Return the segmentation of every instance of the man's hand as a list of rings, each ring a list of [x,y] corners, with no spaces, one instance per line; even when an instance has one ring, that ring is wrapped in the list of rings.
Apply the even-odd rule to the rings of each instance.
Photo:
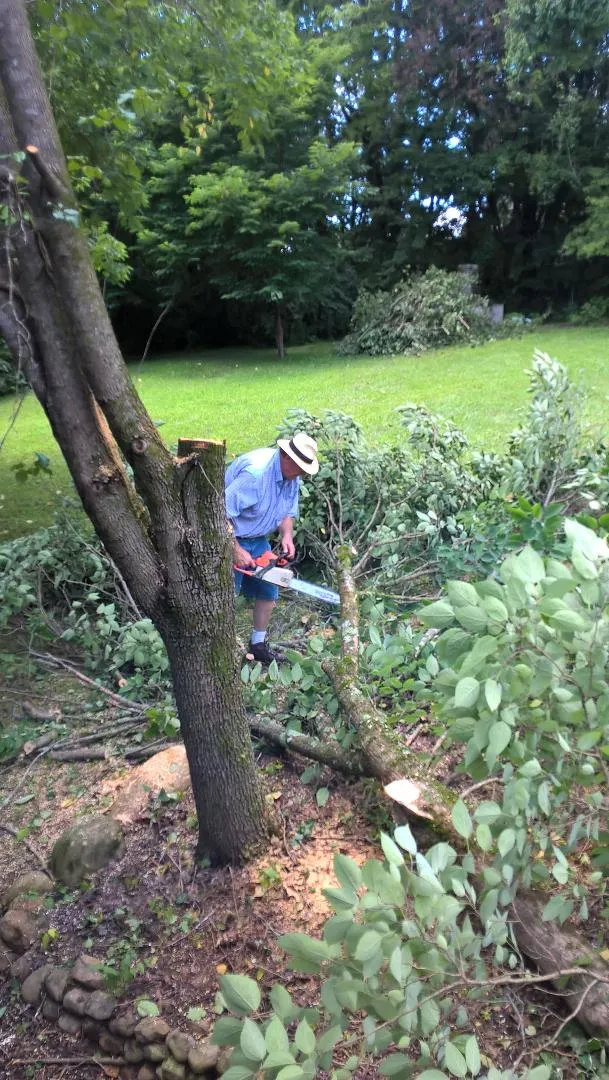
[[[282,550],[284,554],[288,559],[293,560],[296,554],[296,551],[292,535],[286,533],[281,537],[282,546]]]
[[[234,551],[234,563],[237,567],[244,568],[252,568],[256,565],[254,560],[250,553],[247,551],[235,540]]]

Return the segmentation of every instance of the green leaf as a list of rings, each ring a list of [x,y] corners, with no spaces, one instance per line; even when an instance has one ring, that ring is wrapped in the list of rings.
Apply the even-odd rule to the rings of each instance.
[[[155,1002],[145,999],[138,1001],[136,1006],[138,1014],[143,1017],[153,1017],[159,1015],[159,1009]]]
[[[569,632],[577,632],[584,631],[589,628],[589,623],[582,615],[575,611],[571,610],[563,610],[555,613],[549,617],[550,623],[559,629]]]
[[[454,622],[454,613],[453,609],[449,603],[442,600],[434,602],[423,608],[417,610],[416,614],[420,621],[426,626],[441,629],[451,626]]]
[[[227,1046],[237,1046],[239,1043],[243,1022],[232,1017],[225,1016],[218,1019],[215,1023],[211,1039],[212,1045]]]
[[[492,754],[496,757],[506,748],[511,740],[513,732],[511,727],[503,721],[499,720],[492,724],[488,735],[488,747]]]
[[[429,1069],[419,1074],[417,1080],[447,1080],[447,1076],[445,1072],[435,1069]]]
[[[322,963],[330,958],[330,949],[326,942],[312,938],[303,933],[290,933],[280,937],[278,943],[292,958],[297,969],[312,972],[318,971]]]
[[[478,845],[482,851],[486,852],[490,851],[493,845],[493,836],[487,823],[480,823],[476,829],[476,840]]]
[[[321,1035],[317,1042],[317,1045],[319,1053],[326,1053],[332,1050],[336,1044],[340,1041],[343,1036],[343,1030],[339,1025],[335,1025]]]
[[[448,1042],[445,1044],[444,1057],[444,1063],[452,1075],[459,1078],[467,1076],[467,1066],[466,1061],[463,1055],[454,1044]]]
[[[341,885],[354,891],[358,889],[362,882],[362,875],[360,867],[354,860],[347,856],[342,854],[335,855],[333,864],[335,874]]]
[[[526,1076],[526,1080],[549,1080],[552,1072],[551,1066],[541,1065],[527,1071]]]
[[[440,1011],[437,1003],[433,1000],[429,1000],[424,1002],[420,1009],[421,1028],[423,1035],[429,1034],[436,1029],[440,1022]]]
[[[412,1060],[405,1055],[400,1053],[395,1053],[384,1059],[379,1065],[378,1071],[381,1076],[394,1077],[398,1080],[412,1076]]]
[[[459,623],[466,629],[478,633],[483,633],[487,627],[487,617],[483,609],[472,605],[456,608],[455,615]]]
[[[265,1037],[255,1022],[248,1018],[244,1020],[240,1038],[240,1047],[243,1053],[247,1058],[256,1062],[262,1061],[267,1052]]]
[[[410,855],[416,855],[417,849],[417,843],[408,825],[403,825],[396,828],[394,832],[394,838],[403,850],[407,851]]]
[[[323,787],[318,789],[316,793],[316,802],[319,807],[324,807],[327,803],[329,799],[330,795],[330,791],[327,787]]]
[[[459,680],[455,689],[454,702],[456,708],[470,708],[474,706],[478,699],[480,687],[478,680],[469,676],[467,676]]]
[[[401,866],[404,864],[404,859],[402,854],[398,847],[390,837],[385,833],[381,831],[380,838],[382,848],[386,858],[390,865]]]
[[[281,1069],[281,1070],[277,1075],[276,1080],[306,1080],[306,1075],[300,1066],[296,1065],[290,1065]]]
[[[515,830],[511,828],[507,828],[500,833],[497,842],[497,847],[500,855],[504,857],[511,851],[515,844],[516,840],[516,835]]]
[[[471,605],[476,606],[479,602],[479,597],[473,585],[467,582],[457,580],[446,582],[446,590],[450,602],[455,608],[460,606]]]
[[[248,1080],[255,1075],[253,1071],[244,1066],[239,1065],[235,1065],[229,1067],[223,1075],[224,1080]]]
[[[189,1008],[187,1014],[187,1019],[194,1022],[200,1021],[205,1015],[206,1011],[203,1007],[199,1006]]]
[[[469,839],[473,831],[473,825],[469,811],[463,800],[459,799],[453,807],[451,814],[452,822],[458,834],[465,839]]]
[[[356,959],[364,963],[373,957],[379,949],[382,941],[382,935],[373,929],[365,932],[359,940],[356,947],[355,954]]]
[[[502,686],[493,679],[490,678],[486,680],[484,689],[486,701],[489,709],[492,713],[497,710],[502,699]]]
[[[271,1005],[275,1013],[280,1019],[285,1021],[291,1019],[294,1012],[294,1005],[291,996],[287,990],[280,985],[274,985],[269,996]]]
[[[268,1053],[286,1053],[289,1049],[289,1038],[282,1022],[276,1015],[267,1026],[264,1036],[266,1046]]]
[[[465,1047],[465,1058],[468,1069],[470,1073],[475,1076],[481,1071],[481,1059],[478,1045],[476,1037],[472,1035],[466,1040]]]
[[[311,1055],[315,1052],[316,1046],[316,1038],[313,1031],[305,1019],[299,1023],[294,1036],[294,1041],[296,1046],[301,1052],[307,1056]]]
[[[219,981],[220,989],[229,1010],[239,1015],[245,1016],[258,1010],[261,1000],[261,994],[257,983],[247,976],[231,974],[221,976]]]
[[[527,545],[520,553],[513,558],[512,566],[516,577],[525,584],[535,584],[541,582],[546,575],[544,562],[540,555],[531,547]]]

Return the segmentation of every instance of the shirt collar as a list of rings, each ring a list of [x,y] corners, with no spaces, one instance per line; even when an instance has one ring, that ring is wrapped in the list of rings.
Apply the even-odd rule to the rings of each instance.
[[[273,460],[273,476],[274,480],[278,483],[284,483],[284,478],[281,471],[280,453],[279,448],[275,454]]]

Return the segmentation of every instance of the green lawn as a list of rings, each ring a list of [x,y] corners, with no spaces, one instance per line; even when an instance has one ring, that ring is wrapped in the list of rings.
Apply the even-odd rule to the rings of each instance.
[[[386,440],[398,429],[394,408],[409,401],[425,404],[455,421],[478,447],[500,449],[527,400],[525,370],[536,346],[561,360],[586,389],[588,418],[595,423],[605,423],[609,390],[609,328],[543,329],[521,339],[497,342],[474,348],[452,348],[415,357],[339,359],[330,344],[311,345],[292,349],[288,360],[281,366],[271,350],[220,350],[148,360],[140,373],[136,364],[131,370],[140,394],[155,420],[163,420],[162,434],[170,446],[181,436],[226,438],[229,454],[272,442],[276,427],[288,408],[300,406],[315,412],[327,407],[347,412],[360,421],[372,441]],[[29,395],[0,453],[0,538],[11,537],[50,521],[60,495],[71,492],[70,481],[40,405]],[[17,462],[31,460],[34,450],[49,455],[54,473],[18,484],[10,467]],[[10,424],[13,401],[0,399],[0,439]]]

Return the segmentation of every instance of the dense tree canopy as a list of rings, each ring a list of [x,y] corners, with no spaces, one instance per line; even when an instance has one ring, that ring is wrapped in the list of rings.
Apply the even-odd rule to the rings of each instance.
[[[126,348],[139,352],[160,315],[155,347],[243,341],[266,343],[285,329],[289,340],[343,334],[358,287],[391,287],[410,269],[479,263],[483,290],[515,311],[564,313],[603,292],[609,271],[607,232],[609,50],[607,0],[549,3],[540,0],[442,0],[431,6],[418,0],[320,5],[276,0],[233,0],[217,9],[180,0],[153,5],[127,0],[103,7],[73,0],[58,7],[47,0],[35,0],[32,12],[40,54],[94,257]]]

